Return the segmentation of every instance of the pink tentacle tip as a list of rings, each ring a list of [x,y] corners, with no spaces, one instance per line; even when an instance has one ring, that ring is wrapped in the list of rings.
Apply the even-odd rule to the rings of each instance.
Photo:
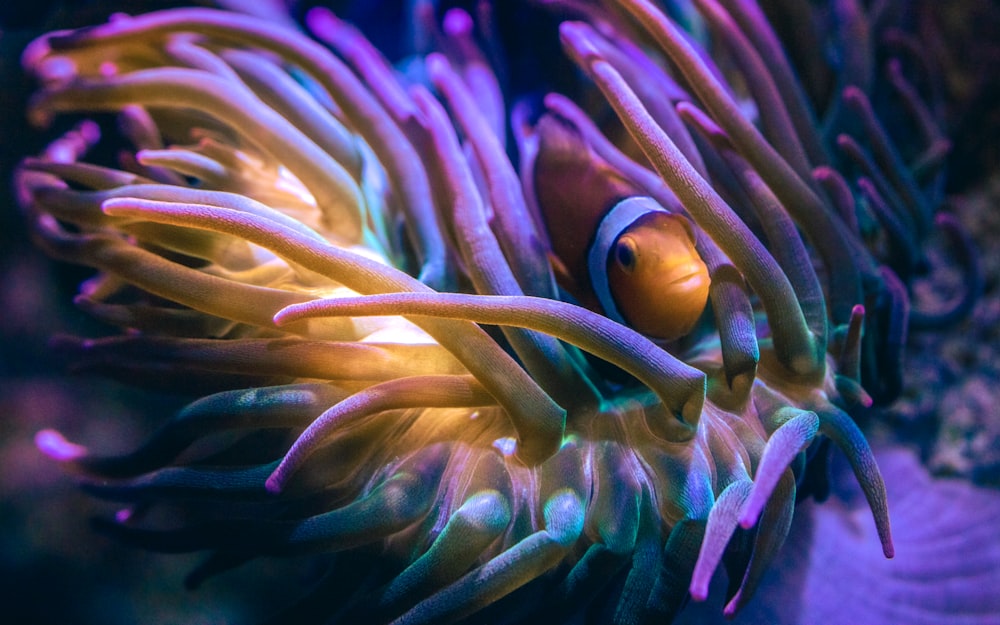
[[[59,462],[71,462],[87,455],[87,449],[83,446],[68,441],[57,431],[49,429],[45,429],[37,433],[35,437],[35,442],[37,449],[50,458]]]
[[[338,34],[343,32],[343,25],[330,10],[324,7],[314,7],[305,13],[305,21],[307,29],[317,37],[322,40],[328,40],[332,38],[336,38]]]
[[[709,584],[712,576],[711,573],[704,574],[698,571],[696,571],[689,588],[689,592],[691,599],[697,602],[703,602],[708,599],[709,589]]]
[[[275,495],[280,494],[284,487],[285,477],[279,466],[265,481],[265,490],[269,493]]]
[[[443,29],[446,34],[453,37],[468,35],[472,31],[473,25],[473,21],[471,16],[465,11],[461,9],[451,9],[446,12],[443,22]]]
[[[742,593],[741,591],[737,591],[736,595],[727,603],[723,610],[723,615],[725,619],[730,620],[734,618],[741,606],[740,601]]]
[[[750,492],[739,513],[737,520],[739,527],[746,529],[750,529],[756,525],[770,496],[771,492],[766,493],[763,497],[758,485],[755,485]]]
[[[51,51],[37,52],[33,48],[24,54],[23,65],[41,81],[50,85],[57,85],[67,83],[74,79],[78,74],[77,64],[69,58],[61,56],[46,57],[41,54],[47,54]]]
[[[744,529],[750,529],[758,522],[764,504],[756,502],[752,499],[747,502],[747,506],[739,518],[738,522],[740,527]]]
[[[588,37],[587,30],[590,27],[580,22],[567,21],[560,24],[559,29],[560,37],[564,45],[570,46],[572,54],[577,55],[584,65],[588,65],[593,61],[601,58],[600,53]]]
[[[93,146],[100,140],[101,134],[100,126],[94,121],[89,119],[81,122],[77,125],[75,129],[79,134],[82,140],[89,146]]]
[[[452,70],[451,64],[445,55],[438,52],[434,52],[427,55],[425,61],[426,70],[432,81],[439,81],[444,73]]]
[[[864,92],[859,88],[853,85],[849,85],[842,90],[842,97],[845,102],[846,103],[851,106],[859,106],[864,104],[867,98]]]
[[[112,77],[119,73],[118,65],[116,63],[109,61],[105,61],[100,64],[98,69],[100,76],[107,78]]]
[[[288,324],[300,319],[300,315],[305,311],[297,305],[290,305],[276,312],[272,319],[276,326],[280,326]]]

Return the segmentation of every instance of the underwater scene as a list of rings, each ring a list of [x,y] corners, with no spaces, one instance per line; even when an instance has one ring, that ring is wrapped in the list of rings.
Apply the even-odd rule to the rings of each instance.
[[[39,1],[0,8],[1,143],[0,280],[0,572],[8,622],[97,624],[523,624],[1000,625],[1000,6],[990,0],[678,0]]]

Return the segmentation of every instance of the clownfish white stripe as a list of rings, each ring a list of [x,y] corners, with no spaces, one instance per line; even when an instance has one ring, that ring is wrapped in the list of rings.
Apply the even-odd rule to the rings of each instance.
[[[633,196],[618,202],[605,216],[600,223],[588,254],[588,267],[593,291],[605,315],[617,322],[628,326],[628,324],[615,302],[611,290],[607,268],[608,259],[620,235],[641,217],[654,212],[668,213],[665,209],[651,198],[642,196]]]

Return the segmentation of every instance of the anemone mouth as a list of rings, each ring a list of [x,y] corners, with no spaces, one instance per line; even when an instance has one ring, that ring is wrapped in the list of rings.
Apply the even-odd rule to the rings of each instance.
[[[43,39],[24,60],[46,85],[32,104],[37,118],[78,111],[117,111],[132,151],[115,167],[82,161],[99,137],[84,124],[18,169],[18,193],[39,242],[51,255],[98,269],[79,297],[82,308],[122,330],[121,336],[58,343],[82,367],[153,385],[215,384],[215,392],[191,404],[134,452],[105,458],[48,430],[37,443],[50,457],[80,475],[88,492],[129,506],[106,530],[130,542],[161,551],[211,551],[194,575],[198,581],[258,556],[341,553],[359,556],[357,580],[346,580],[328,613],[347,622],[525,621],[550,614],[570,617],[598,596],[621,623],[670,621],[690,595],[700,600],[720,563],[731,577],[727,615],[744,605],[785,539],[798,497],[814,492],[813,453],[827,437],[845,452],[868,501],[884,555],[893,551],[883,482],[864,436],[843,407],[864,398],[863,373],[894,367],[905,331],[906,287],[859,236],[853,186],[828,167],[834,192],[820,196],[811,181],[828,148],[813,127],[799,91],[772,85],[771,66],[792,69],[765,43],[775,36],[761,16],[720,19],[715,3],[696,3],[723,33],[741,23],[756,37],[764,62],[739,68],[758,106],[741,106],[704,48],[645,0],[619,0],[623,13],[593,5],[588,22],[562,22],[562,45],[590,82],[580,87],[615,114],[632,139],[619,148],[577,104],[550,94],[544,106],[578,127],[589,148],[659,204],[689,214],[705,262],[682,263],[659,276],[663,289],[691,293],[711,283],[713,332],[695,332],[679,357],[621,323],[561,299],[532,209],[531,172],[517,172],[508,155],[505,96],[464,12],[452,13],[441,33],[432,16],[422,23],[445,50],[418,61],[437,94],[402,79],[360,33],[327,13],[311,13],[310,25],[333,52],[302,35],[246,16],[194,8],[154,13]],[[145,525],[144,511],[161,503],[183,509],[180,529]],[[883,154],[882,133],[864,109],[865,93],[849,92],[875,153]],[[739,380],[718,403],[708,396],[706,370]],[[931,227],[919,201],[883,221]],[[531,160],[530,114],[513,128],[524,163]],[[638,25],[660,46],[646,52],[628,38]],[[552,595],[546,606],[518,601],[526,587]],[[882,159],[893,185],[910,180],[893,159]],[[788,113],[758,124],[743,113],[778,109]],[[725,198],[748,197],[753,212],[736,213]],[[371,555],[383,551],[402,555],[392,566]],[[650,170],[622,150],[642,148]],[[133,60],[110,72],[104,57]],[[877,187],[859,185],[873,200]]]

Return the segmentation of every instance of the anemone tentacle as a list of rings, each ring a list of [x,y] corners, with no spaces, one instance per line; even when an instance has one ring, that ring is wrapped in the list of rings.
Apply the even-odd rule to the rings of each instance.
[[[150,550],[210,553],[187,579],[191,586],[258,557],[344,553],[360,563],[330,570],[308,595],[272,621],[431,623],[605,618],[615,623],[670,622],[690,597],[703,602],[720,562],[730,580],[724,613],[731,616],[748,602],[789,534],[797,498],[823,494],[824,460],[831,442],[845,454],[868,503],[885,557],[894,554],[884,483],[855,415],[898,394],[908,325],[947,323],[968,312],[983,277],[959,226],[937,210],[938,162],[947,142],[928,103],[898,62],[888,66],[889,83],[921,131],[917,153],[900,151],[875,108],[871,68],[863,54],[846,58],[832,102],[812,102],[757,3],[713,0],[690,2],[684,21],[719,32],[736,70],[647,0],[539,2],[561,25],[551,33],[579,69],[579,99],[556,93],[516,101],[506,127],[508,82],[499,69],[493,34],[487,2],[476,16],[452,9],[440,28],[430,2],[413,8],[429,43],[404,77],[361,32],[324,9],[310,11],[306,24],[330,49],[283,25],[212,9],[174,9],[42,37],[27,48],[22,62],[43,84],[31,105],[31,120],[44,124],[63,113],[114,112],[123,121],[121,163],[84,161],[101,134],[93,121],[80,124],[16,170],[16,193],[39,246],[58,259],[92,267],[99,273],[81,286],[78,307],[123,331],[118,337],[56,339],[73,366],[156,386],[209,390],[132,451],[103,456],[53,430],[40,431],[35,443],[97,497],[126,504],[98,529]],[[587,260],[614,207],[638,197],[688,224],[686,248],[707,274],[709,306],[682,337],[652,338],[589,302],[568,267],[552,243],[564,234]],[[580,159],[612,189],[589,226],[574,205],[550,220],[547,183],[534,166],[547,157],[543,119],[574,130]],[[969,287],[943,312],[910,311],[910,298],[936,227],[950,240]],[[876,28],[860,3],[838,3],[839,33],[866,49]],[[618,255],[623,229],[585,269],[634,268]],[[671,297],[666,277],[642,293],[648,306]],[[153,513],[161,507],[183,511],[172,525]],[[589,202],[589,179],[566,196]],[[517,142],[518,159],[508,155],[507,130]]]

